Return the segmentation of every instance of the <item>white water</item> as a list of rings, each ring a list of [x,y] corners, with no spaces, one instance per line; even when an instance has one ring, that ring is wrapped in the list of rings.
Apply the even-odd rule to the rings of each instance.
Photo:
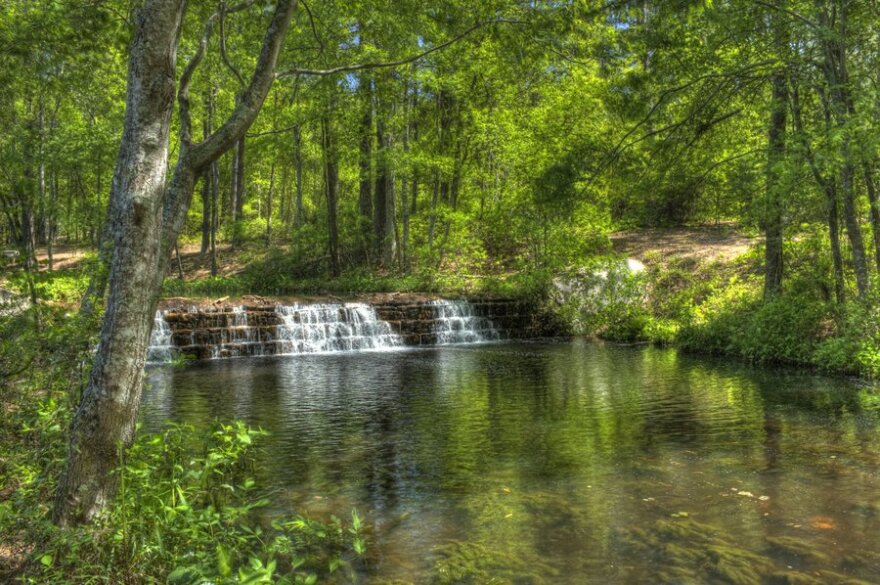
[[[299,354],[388,349],[404,346],[404,339],[393,330],[389,323],[380,319],[372,306],[362,303],[313,304],[278,305],[274,309],[280,321],[274,337],[264,328],[249,325],[247,312],[243,306],[233,307],[231,323],[221,329],[219,342],[211,347],[211,355],[214,359],[232,355]],[[434,314],[434,332],[437,345],[485,342],[502,338],[489,319],[475,315],[472,305],[465,301],[436,300],[431,302]],[[161,311],[157,311],[148,351],[148,362],[171,362],[177,352],[173,342],[172,330]],[[275,351],[265,352],[266,345],[276,343]],[[196,345],[195,331],[191,333],[190,345]]]
[[[316,304],[280,306],[275,308],[282,321],[277,330],[277,336],[280,344],[279,353],[288,354],[297,354],[323,352],[352,351],[398,347],[403,345],[403,339],[391,329],[390,324],[379,319],[375,309],[364,303],[346,303],[344,304]]]
[[[257,347],[252,355],[263,355],[262,344],[254,329],[249,326],[247,312],[243,306],[235,306],[233,309],[233,321],[231,326],[225,328],[220,331],[221,339],[221,343],[212,347],[212,358],[217,358],[222,357],[221,351],[225,350],[227,345],[241,346],[244,345],[256,345]]]
[[[154,318],[154,325],[151,334],[147,355],[147,362],[168,362],[172,360],[175,350],[172,340],[172,332],[166,320],[162,311],[157,311]]]
[[[477,343],[497,340],[501,337],[489,319],[475,315],[471,304],[465,301],[436,300],[431,302],[435,309],[435,317],[437,321],[436,332],[438,345],[458,343]]]

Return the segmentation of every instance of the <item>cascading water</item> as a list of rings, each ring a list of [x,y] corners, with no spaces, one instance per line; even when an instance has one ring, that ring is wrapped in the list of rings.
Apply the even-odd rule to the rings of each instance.
[[[172,341],[172,331],[164,316],[163,311],[157,311],[154,318],[154,325],[152,331],[147,354],[147,362],[153,362],[162,363],[171,361],[175,354],[175,348]]]
[[[197,359],[370,350],[412,346],[476,343],[521,337],[528,326],[528,317],[517,303],[498,301],[413,301],[405,300],[379,302],[373,305],[362,303],[329,303],[278,305],[259,304],[238,306],[171,308],[156,313],[147,361],[154,363],[169,362],[180,356]]]
[[[220,330],[220,343],[212,347],[211,355],[214,359],[231,355],[244,355],[259,356],[265,353],[265,341],[270,341],[262,338],[258,329],[252,326],[249,322],[246,308],[242,306],[234,306],[232,310],[232,319],[228,326]]]
[[[435,300],[431,303],[435,309],[437,344],[474,343],[492,341],[500,339],[500,335],[491,321],[487,318],[475,315],[472,305],[466,301]]]
[[[318,304],[279,306],[275,308],[282,322],[277,329],[277,339],[279,343],[279,353],[290,354],[378,349],[397,347],[403,345],[402,337],[394,332],[388,322],[380,320],[374,308],[364,303],[348,303],[344,304]]]

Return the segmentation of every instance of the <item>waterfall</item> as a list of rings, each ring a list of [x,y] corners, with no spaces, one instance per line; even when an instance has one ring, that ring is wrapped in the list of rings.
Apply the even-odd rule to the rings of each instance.
[[[475,343],[498,340],[501,336],[489,319],[475,314],[473,307],[468,301],[437,300],[432,302],[435,311],[437,344],[468,343]]]
[[[277,306],[276,311],[282,322],[277,329],[277,339],[279,343],[279,353],[290,354],[378,349],[403,346],[403,339],[394,332],[388,322],[380,320],[374,308],[364,303],[346,303],[344,304],[318,304]]]
[[[232,311],[232,317],[227,327],[220,330],[220,343],[215,345],[211,349],[211,355],[212,359],[229,356],[260,356],[265,354],[265,339],[260,335],[260,331],[249,323],[247,311],[244,306],[233,306]]]
[[[154,318],[154,322],[147,353],[147,362],[159,363],[170,362],[176,353],[172,340],[172,331],[164,316],[163,311],[157,311]]]

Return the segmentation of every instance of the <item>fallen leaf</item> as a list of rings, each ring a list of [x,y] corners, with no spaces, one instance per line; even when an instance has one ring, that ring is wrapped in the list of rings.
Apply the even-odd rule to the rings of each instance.
[[[810,526],[815,529],[824,530],[830,530],[836,528],[836,523],[834,519],[830,517],[826,516],[815,516],[810,519]]]

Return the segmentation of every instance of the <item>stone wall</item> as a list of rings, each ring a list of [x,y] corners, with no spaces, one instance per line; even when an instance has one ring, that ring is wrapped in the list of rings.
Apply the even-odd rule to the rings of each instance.
[[[283,343],[279,341],[278,328],[283,324],[282,317],[276,310],[277,304],[264,299],[264,303],[210,306],[190,306],[180,303],[163,311],[164,319],[171,331],[172,346],[177,353],[197,359],[259,355],[272,355],[283,352]],[[492,327],[492,339],[519,339],[551,336],[556,333],[537,319],[534,305],[520,301],[505,299],[468,301],[467,308],[481,327]],[[441,306],[431,300],[383,300],[371,304],[380,319],[387,322],[407,346],[435,345],[438,341],[437,332],[443,320]]]

